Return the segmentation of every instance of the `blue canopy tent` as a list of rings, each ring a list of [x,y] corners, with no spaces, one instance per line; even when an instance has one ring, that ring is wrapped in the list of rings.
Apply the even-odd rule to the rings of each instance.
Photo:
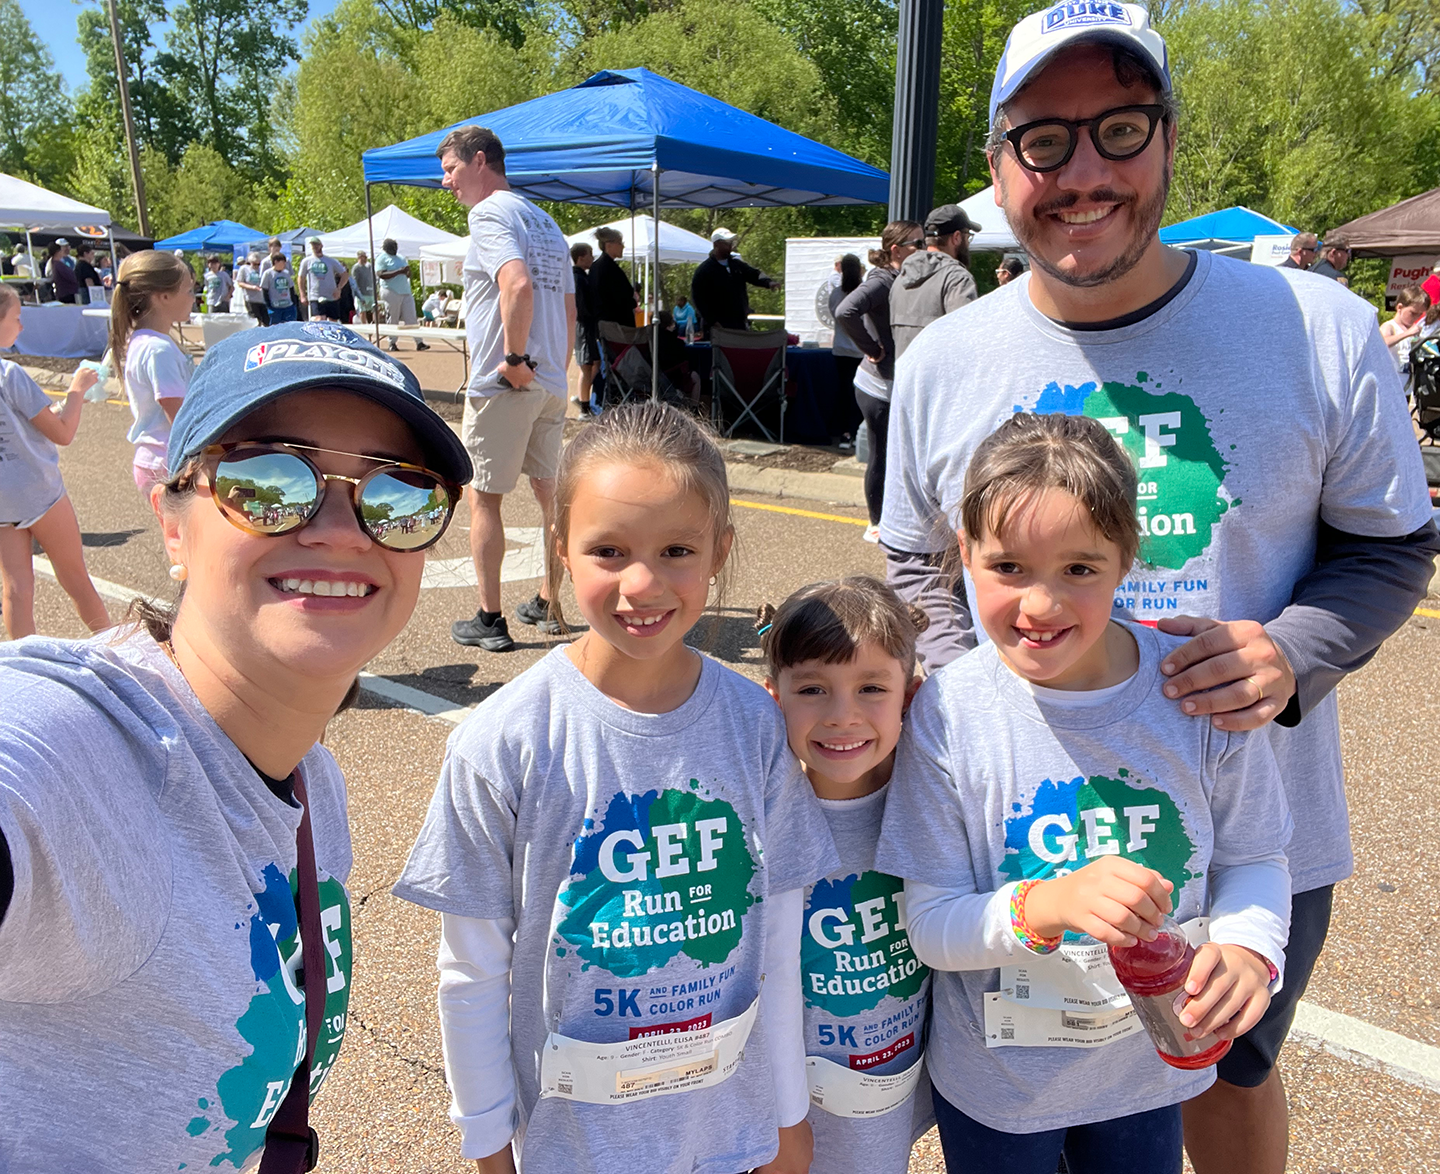
[[[472,118],[395,145],[363,152],[367,219],[371,214],[370,185],[382,182],[436,188],[443,177],[436,150],[447,133],[460,125],[481,124],[493,131],[506,146],[506,175],[512,189],[529,198],[649,211],[657,222],[661,208],[720,208],[884,204],[889,196],[888,174],[847,155],[645,69],[598,72],[572,88]],[[653,389],[658,396],[658,365]]]
[[[362,160],[366,184],[382,182],[437,188],[443,175],[435,152],[446,134],[455,127],[478,123],[492,129],[506,146],[506,174],[512,188],[529,198],[627,208],[709,208],[849,205],[887,202],[889,177],[874,167],[645,69],[598,72],[577,86],[491,113],[480,115],[401,143],[364,152]]]
[[[1223,253],[1248,251],[1256,236],[1295,234],[1298,230],[1242,206],[1236,206],[1196,217],[1161,228],[1158,236],[1166,245],[1185,246]]]
[[[237,246],[245,246],[257,239],[265,240],[265,234],[234,221],[219,220],[188,231],[156,242],[154,248],[159,249],[190,251],[211,251],[232,250]]]

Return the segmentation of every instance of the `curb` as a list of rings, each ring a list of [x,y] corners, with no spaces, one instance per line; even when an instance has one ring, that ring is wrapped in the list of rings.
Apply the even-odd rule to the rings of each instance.
[[[831,504],[863,508],[865,504],[862,481],[850,475],[794,471],[728,462],[726,466],[731,490],[762,494],[779,498],[798,498]]]

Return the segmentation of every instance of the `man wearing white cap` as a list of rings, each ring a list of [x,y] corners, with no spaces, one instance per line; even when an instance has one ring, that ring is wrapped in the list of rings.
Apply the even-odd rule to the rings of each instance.
[[[1185,1105],[1185,1139],[1196,1174],[1283,1171],[1288,1129],[1284,1091],[1274,1064],[1328,928],[1333,885],[1353,871],[1334,687],[1367,661],[1424,596],[1438,542],[1419,456],[1394,368],[1369,308],[1331,280],[1163,246],[1157,236],[1171,179],[1177,131],[1166,46],[1140,6],[1105,2],[1059,4],[1025,18],[1012,30],[994,80],[988,150],[997,203],[1031,260],[1030,273],[929,326],[896,365],[881,541],[907,558],[949,547],[966,468],[978,443],[1016,410],[1097,417],[1118,438],[1139,471],[1140,556],[1114,600],[1131,617],[1191,639],[1164,657],[1165,694],[1220,734],[1260,729],[1273,748],[1295,823],[1287,855],[1293,903],[1288,939],[1266,1015],[1218,1064],[1218,1080]],[[939,1031],[927,1056],[935,1088],[952,1103],[967,1098],[946,1067]],[[1153,1091],[1137,1086],[1124,1111],[1143,1112]],[[909,597],[923,596],[927,584],[898,584]],[[1038,806],[1024,818],[1060,818]],[[1025,1109],[1005,1127],[1020,1130]],[[1123,1039],[1096,1052],[1133,1046]],[[1108,1079],[1099,1061],[1093,1084]]]
[[[712,251],[709,257],[698,266],[692,279],[691,298],[707,330],[716,325],[729,329],[748,330],[749,304],[747,284],[769,289],[780,289],[782,283],[777,279],[769,277],[733,253],[737,234],[721,226],[711,234]]]

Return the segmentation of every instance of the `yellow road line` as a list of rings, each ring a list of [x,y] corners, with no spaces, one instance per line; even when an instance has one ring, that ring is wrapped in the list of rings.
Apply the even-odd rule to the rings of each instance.
[[[863,519],[780,506],[732,498],[731,505],[765,511],[862,526],[863,527],[869,524],[867,519]]]
[[[1415,614],[1432,618],[1440,618],[1440,610],[1429,609],[1425,608],[1415,608]]]

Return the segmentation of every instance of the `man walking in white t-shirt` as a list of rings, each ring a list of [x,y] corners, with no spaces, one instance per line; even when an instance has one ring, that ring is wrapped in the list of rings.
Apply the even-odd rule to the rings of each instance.
[[[1353,870],[1334,688],[1407,619],[1425,591],[1439,545],[1403,394],[1370,308],[1334,282],[1313,275],[1165,247],[1157,237],[1172,174],[1177,129],[1166,47],[1141,6],[1055,4],[1020,21],[1012,31],[993,84],[988,150],[997,203],[1031,260],[1031,273],[929,325],[896,364],[881,535],[890,579],[905,598],[931,605],[949,598],[947,570],[924,562],[951,545],[966,467],[979,442],[1015,411],[1062,412],[1100,419],[1138,466],[1141,555],[1114,600],[1125,613],[1191,639],[1162,662],[1166,693],[1188,714],[1225,732],[1265,729],[1279,765],[1296,827],[1287,851],[1294,898],[1282,982],[1265,1016],[1218,1064],[1216,1084],[1184,1106],[1186,1144],[1196,1174],[1280,1174],[1288,1151],[1287,1105],[1275,1061],[1328,929],[1333,886]],[[1069,630],[1062,603],[1032,586],[1033,600],[1062,639]],[[951,648],[929,659],[932,668],[964,650]]]
[[[444,173],[443,185],[469,208],[470,246],[463,266],[465,322],[472,361],[461,433],[474,464],[474,479],[465,494],[471,510],[471,549],[476,568],[479,604],[476,616],[451,625],[456,642],[498,652],[514,648],[501,608],[500,571],[506,545],[500,504],[525,474],[541,506],[547,535],[553,522],[554,482],[562,445],[568,369],[576,315],[568,245],[552,217],[510,189],[505,174],[503,145],[489,129],[469,125],[448,133],[437,151]],[[516,617],[548,634],[558,633],[543,583],[539,592],[516,608]]]

